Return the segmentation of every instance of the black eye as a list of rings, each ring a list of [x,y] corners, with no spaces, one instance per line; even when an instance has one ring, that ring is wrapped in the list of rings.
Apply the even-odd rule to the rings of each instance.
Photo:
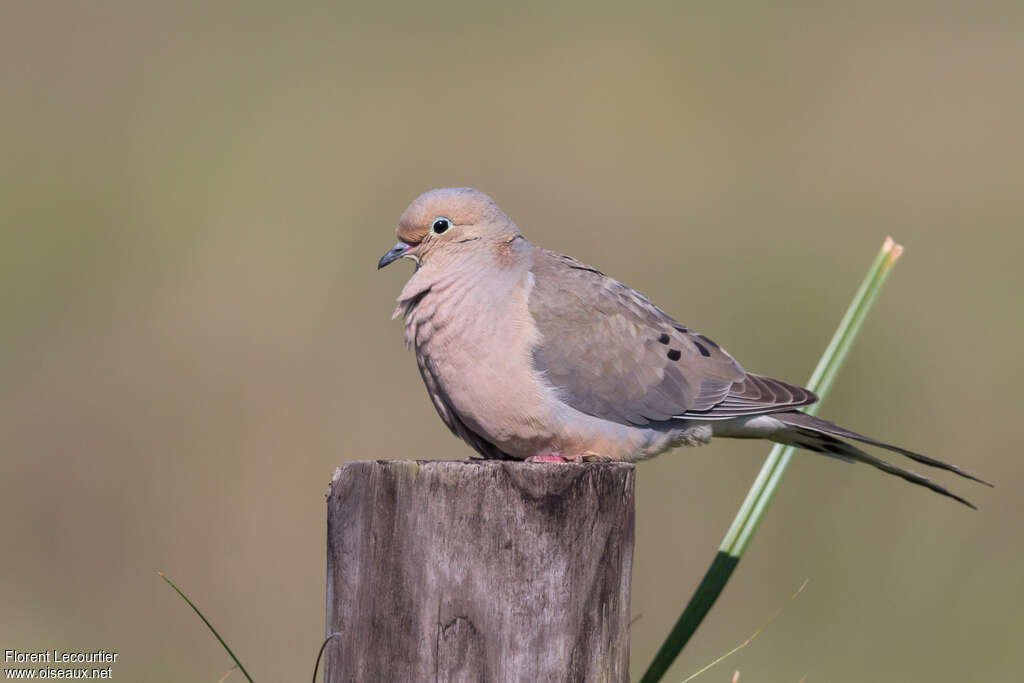
[[[448,230],[451,225],[449,219],[441,217],[435,219],[432,226],[432,231],[437,234],[441,234]]]

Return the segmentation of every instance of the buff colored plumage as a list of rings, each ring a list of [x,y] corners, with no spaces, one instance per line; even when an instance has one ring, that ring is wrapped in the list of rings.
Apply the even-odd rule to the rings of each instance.
[[[853,432],[797,410],[818,400],[808,389],[748,372],[715,342],[676,321],[641,294],[575,259],[532,245],[488,196],[469,188],[432,190],[417,198],[400,217],[397,232],[400,241],[380,259],[378,268],[404,257],[416,262],[416,269],[401,292],[395,314],[404,318],[406,343],[412,347],[429,395],[446,426],[485,457],[554,462],[595,459],[633,461],[655,456],[677,446],[706,444],[714,437],[761,438],[797,446],[848,461],[861,461],[969,505],[968,501],[920,475],[887,463],[842,439],[858,441],[894,451],[922,463],[981,481],[956,467]]]

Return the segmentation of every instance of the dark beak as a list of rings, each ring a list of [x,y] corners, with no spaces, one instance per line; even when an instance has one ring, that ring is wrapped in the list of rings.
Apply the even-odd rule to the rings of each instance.
[[[378,263],[378,270],[401,258],[412,246],[404,242],[400,241],[382,256]]]

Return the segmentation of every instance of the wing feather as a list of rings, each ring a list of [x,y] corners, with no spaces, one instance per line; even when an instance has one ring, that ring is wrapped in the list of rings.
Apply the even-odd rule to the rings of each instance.
[[[533,354],[534,363],[567,404],[587,414],[624,424],[643,425],[677,418],[715,420],[784,410],[815,402],[818,397],[804,388],[746,372],[727,352],[710,339],[690,330],[631,288],[570,257],[537,248],[533,266],[534,284],[529,303],[530,313],[542,337]]]

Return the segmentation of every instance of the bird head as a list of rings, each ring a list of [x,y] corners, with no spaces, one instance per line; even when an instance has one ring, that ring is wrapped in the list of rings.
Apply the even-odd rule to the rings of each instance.
[[[472,188],[445,188],[428,191],[413,201],[401,216],[397,229],[398,243],[382,256],[378,264],[378,270],[401,258],[411,259],[419,266],[435,259],[452,258],[463,252],[484,247],[507,244],[521,235],[511,219],[503,213],[489,196]]]

